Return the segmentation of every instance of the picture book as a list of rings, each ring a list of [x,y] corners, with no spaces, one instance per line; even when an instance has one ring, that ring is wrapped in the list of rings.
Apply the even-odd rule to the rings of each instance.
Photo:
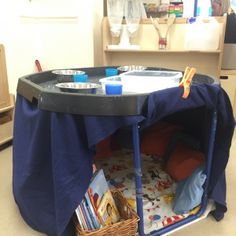
[[[107,196],[107,198],[112,204],[112,206],[115,206],[115,203],[111,193],[107,182],[103,171],[104,170],[100,169],[94,175],[93,179],[92,179],[87,192],[90,198],[90,201],[93,207],[97,217],[99,223],[104,226],[107,223],[103,220],[107,218],[102,216],[104,215],[100,213],[102,212],[102,210],[99,214],[98,210],[102,200],[105,201],[106,197],[104,198],[105,195],[109,195],[109,199]],[[115,215],[117,215],[117,219],[119,219],[118,214]],[[117,211],[118,213],[117,208],[113,208]]]
[[[109,189],[103,196],[98,208],[98,212],[102,219],[104,223],[104,225],[108,225],[113,224],[119,221],[120,220],[120,216],[114,200],[110,191]]]
[[[83,199],[81,205],[82,212],[86,223],[88,229],[91,230],[95,228],[92,221],[91,217],[88,211],[88,209],[85,203],[85,199]]]
[[[99,229],[101,227],[101,223],[100,222],[98,219],[97,214],[95,212],[94,208],[91,203],[88,193],[87,191],[85,194],[85,204],[87,208],[92,221],[92,223],[94,227],[94,229]]]
[[[92,199],[89,200],[92,200],[96,209],[98,209],[98,207],[103,196],[109,189],[104,173],[102,169],[101,169],[96,172],[95,173],[91,181],[89,186],[88,191],[89,194]]]
[[[75,211],[77,216],[78,221],[82,229],[87,230],[88,229],[86,223],[85,224],[85,219],[84,219],[83,215],[80,204],[76,209]]]
[[[102,169],[95,172],[87,191],[82,201],[79,205],[76,210],[77,217],[80,224],[83,229],[87,229],[91,230],[95,229],[99,229],[103,226],[117,222],[120,218],[119,213],[115,204],[115,202],[109,189],[107,181],[106,181],[104,173]]]

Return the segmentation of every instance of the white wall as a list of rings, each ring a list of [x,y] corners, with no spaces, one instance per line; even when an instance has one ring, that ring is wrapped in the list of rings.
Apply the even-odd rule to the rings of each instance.
[[[93,13],[95,4],[93,4],[95,0],[83,0],[85,1],[75,0],[10,0],[6,1],[0,0],[1,5],[0,24],[1,33],[0,34],[0,43],[4,44],[5,48],[7,67],[9,87],[11,93],[15,93],[17,84],[18,78],[24,75],[36,72],[36,68],[34,62],[37,58],[41,63],[43,70],[62,68],[71,68],[93,66],[94,62],[93,34]]]

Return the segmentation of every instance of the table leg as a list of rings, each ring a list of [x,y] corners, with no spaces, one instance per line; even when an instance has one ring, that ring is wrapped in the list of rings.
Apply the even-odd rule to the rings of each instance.
[[[144,226],[143,211],[142,192],[142,172],[141,165],[140,146],[139,127],[139,125],[138,124],[134,124],[132,127],[132,137],[133,141],[134,157],[135,174],[136,194],[136,200],[137,212],[139,216],[140,220],[138,224],[138,227],[140,236],[145,235],[144,232]]]

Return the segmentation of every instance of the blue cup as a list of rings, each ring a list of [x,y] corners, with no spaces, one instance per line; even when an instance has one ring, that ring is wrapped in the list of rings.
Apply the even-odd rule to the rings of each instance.
[[[108,77],[118,75],[118,70],[115,68],[107,68],[106,67],[105,72],[106,77]]]
[[[73,81],[76,82],[87,82],[88,80],[88,75],[86,74],[77,74],[73,75]]]
[[[122,84],[111,84],[109,83],[105,85],[105,90],[107,95],[121,95],[122,93]]]

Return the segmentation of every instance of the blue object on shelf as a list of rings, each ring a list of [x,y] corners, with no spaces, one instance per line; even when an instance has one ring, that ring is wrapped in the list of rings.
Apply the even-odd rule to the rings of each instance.
[[[188,19],[188,23],[191,24],[196,22],[196,17],[191,17]]]

